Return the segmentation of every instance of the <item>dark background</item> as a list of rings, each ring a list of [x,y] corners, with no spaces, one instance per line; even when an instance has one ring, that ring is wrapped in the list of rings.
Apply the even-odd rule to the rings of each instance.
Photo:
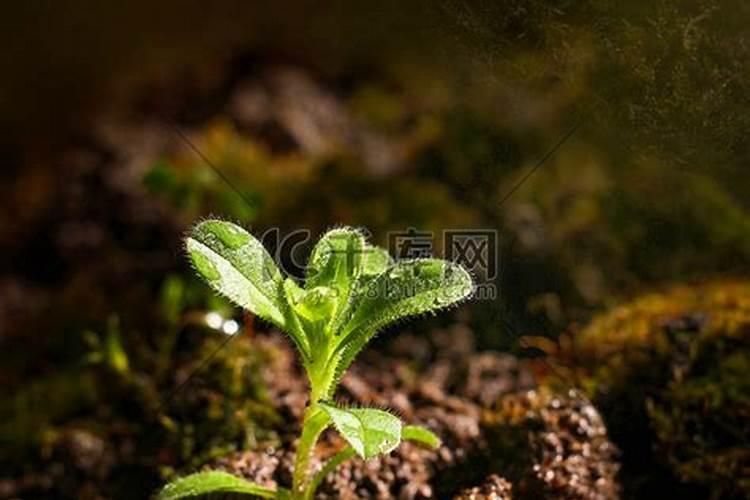
[[[338,223],[368,227],[377,243],[385,244],[388,232],[413,227],[438,233],[448,228],[498,230],[500,267],[496,300],[475,301],[445,317],[408,326],[423,332],[455,320],[471,326],[480,349],[500,349],[522,357],[547,354],[518,340],[525,336],[557,342],[561,334],[574,334],[595,315],[642,294],[683,285],[747,278],[750,260],[750,178],[747,174],[750,116],[748,3],[740,1],[438,1],[418,2],[193,2],[23,2],[5,6],[0,21],[0,350],[3,401],[2,462],[8,480],[49,475],[59,442],[71,423],[106,436],[119,420],[153,421],[156,401],[175,384],[171,374],[206,349],[202,315],[212,309],[248,325],[250,321],[210,294],[191,275],[181,251],[180,235],[197,219],[211,214],[240,222],[255,231],[309,229],[314,235]],[[144,464],[132,459],[112,482],[138,476],[153,489],[169,471],[202,460],[194,452]],[[128,380],[122,390],[103,395],[98,373],[103,366]],[[183,132],[232,183],[233,189],[179,137]],[[145,454],[183,442],[180,435],[154,438]],[[69,479],[56,494],[75,492],[79,479]],[[196,445],[201,451],[217,444],[213,441]]]

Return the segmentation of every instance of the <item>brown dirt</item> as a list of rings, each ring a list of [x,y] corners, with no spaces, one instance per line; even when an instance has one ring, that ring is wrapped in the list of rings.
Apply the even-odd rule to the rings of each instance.
[[[392,408],[407,422],[425,425],[441,437],[444,444],[438,451],[431,451],[406,442],[392,453],[366,462],[356,459],[344,464],[325,479],[319,490],[318,499],[394,498],[405,499],[442,498],[510,498],[510,481],[491,474],[511,477],[527,493],[544,494],[544,498],[586,499],[617,498],[615,447],[608,441],[602,421],[593,406],[576,392],[553,398],[534,393],[533,361],[519,360],[509,355],[492,352],[475,353],[471,332],[463,326],[433,333],[431,340],[409,334],[397,338],[382,350],[366,352],[344,378],[337,395],[344,402]],[[293,454],[279,449],[292,449],[299,428],[296,423],[280,432],[282,446],[268,450],[240,452],[220,459],[209,467],[224,469],[269,486],[290,485]],[[270,373],[268,381],[281,412],[298,423],[306,402],[305,386],[290,349],[282,347],[281,365],[273,368],[296,376],[277,377]],[[327,458],[343,446],[341,438],[328,431],[319,444],[318,457]],[[497,445],[495,438],[505,432],[512,433],[521,452]],[[266,338],[258,341],[276,343],[276,339]]]
[[[479,486],[467,489],[455,498],[455,500],[512,500],[512,485],[506,480],[494,474],[485,479],[487,480]]]

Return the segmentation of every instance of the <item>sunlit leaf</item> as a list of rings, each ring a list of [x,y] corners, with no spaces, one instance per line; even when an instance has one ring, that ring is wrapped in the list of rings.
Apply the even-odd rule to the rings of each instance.
[[[295,304],[295,311],[301,316],[311,323],[328,320],[331,316],[336,305],[337,293],[332,289],[325,286],[319,286],[312,289],[305,291],[297,297]]]
[[[364,236],[356,229],[346,227],[332,230],[326,233],[319,241],[313,250],[308,263],[305,286],[309,290],[322,285],[336,290],[341,294],[346,294],[360,274],[363,260],[365,245]]]
[[[306,411],[293,474],[293,495],[286,489],[270,490],[223,473],[203,473],[177,480],[162,491],[161,499],[181,498],[212,492],[248,493],[278,499],[296,497],[312,498],[316,487],[328,472],[355,453],[366,459],[392,451],[403,438],[433,448],[440,446],[440,439],[428,429],[412,426],[404,427],[396,416],[379,409],[343,408],[322,402],[331,397],[340,377],[358,353],[379,330],[402,318],[443,308],[467,298],[474,288],[469,273],[459,265],[437,259],[394,262],[385,250],[365,243],[362,232],[348,227],[327,232],[313,250],[303,288],[292,278],[284,279],[269,255],[256,239],[234,224],[213,220],[198,224],[187,240],[187,250],[197,271],[213,288],[259,316],[271,321],[289,333],[302,354],[310,385],[310,405]],[[332,424],[350,445],[328,462],[313,478],[309,478],[310,461],[320,434]]]
[[[347,409],[320,402],[321,407],[330,417],[336,429],[361,458],[368,459],[380,454],[388,453],[397,447],[401,439],[402,424],[399,418],[383,410],[362,408]]]
[[[365,244],[361,275],[367,277],[373,277],[383,273],[393,262],[392,259],[386,250],[382,248],[368,244]]]
[[[330,288],[323,286],[316,287],[310,290],[306,290],[300,287],[292,279],[286,278],[284,285],[284,290],[289,308],[287,316],[287,328],[296,331],[302,337],[306,338],[301,350],[306,354],[314,350],[317,355],[319,348],[327,346],[325,328],[329,321],[337,304],[337,297],[335,292]]]
[[[339,348],[344,353],[338,366],[340,376],[354,358],[367,343],[378,331],[399,319],[440,309],[456,303],[468,297],[473,292],[473,281],[468,272],[458,264],[438,259],[419,259],[415,260],[398,262],[375,278],[365,287],[358,291],[353,306],[353,314],[343,328]]]
[[[333,305],[324,326],[331,326],[327,331],[337,331],[341,324],[349,314],[348,307],[351,303],[351,296],[361,275],[367,257],[365,240],[363,234],[356,229],[345,227],[332,230],[326,233],[316,245],[311,254],[308,264],[305,285],[306,290],[311,291],[325,287],[326,296],[334,300],[324,302]]]
[[[402,427],[402,439],[406,441],[413,441],[432,449],[440,448],[442,442],[438,436],[428,429],[424,427],[412,425]]]
[[[305,293],[303,289],[291,278],[286,278],[282,286],[284,302],[283,312],[285,317],[285,331],[290,335],[296,346],[303,355],[305,362],[310,361],[311,352],[310,343],[310,332],[306,328],[306,324],[295,309],[296,304],[301,300]]]
[[[285,321],[280,300],[283,279],[280,272],[270,256],[259,241],[237,225],[219,220],[207,220],[194,227],[186,241],[187,252],[197,272],[211,287],[245,309],[283,328]]]
[[[460,301],[472,294],[473,282],[468,272],[459,265],[439,259],[419,259],[395,263],[376,278],[364,289],[359,292],[358,303],[352,317],[346,327],[345,333],[349,334],[364,330],[379,329],[401,318],[439,309]]]
[[[224,472],[218,471],[208,471],[193,474],[177,479],[165,486],[157,496],[157,500],[174,500],[195,497],[215,493],[233,493],[253,495],[262,498],[277,498],[276,491]]]

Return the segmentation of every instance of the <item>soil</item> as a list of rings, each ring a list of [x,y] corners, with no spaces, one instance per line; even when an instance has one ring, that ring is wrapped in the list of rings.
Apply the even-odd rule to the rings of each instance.
[[[408,499],[443,498],[476,499],[507,499],[515,490],[524,498],[601,499],[618,497],[616,449],[608,439],[602,420],[589,401],[575,391],[560,395],[534,391],[538,361],[520,360],[508,354],[475,351],[471,332],[464,327],[457,326],[433,333],[430,340],[412,334],[398,337],[382,349],[366,352],[343,379],[338,394],[340,399],[348,403],[386,407],[396,411],[406,422],[425,425],[441,437],[444,445],[435,452],[405,442],[393,453],[367,461],[354,459],[330,474],[321,485],[317,499],[391,498]],[[245,451],[223,457],[206,467],[223,469],[271,487],[290,484],[294,444],[306,399],[306,388],[291,350],[274,336],[257,340],[276,344],[286,354],[280,358],[280,365],[269,369],[268,383],[280,411],[294,423],[281,431],[282,446],[261,451]],[[345,444],[333,432],[327,432],[319,444],[317,457],[329,457]],[[497,441],[511,436],[512,447]],[[295,375],[279,378],[277,370]]]

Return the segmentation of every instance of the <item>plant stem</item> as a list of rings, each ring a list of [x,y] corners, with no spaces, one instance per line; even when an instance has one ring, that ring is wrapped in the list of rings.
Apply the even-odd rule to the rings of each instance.
[[[296,453],[293,476],[293,480],[292,497],[301,499],[304,498],[304,494],[311,458],[318,439],[329,423],[329,418],[327,414],[319,408],[315,400],[307,408],[303,419],[302,432]]]
[[[318,372],[315,377],[316,383],[311,385],[311,401],[315,402],[328,399],[332,396],[332,389],[335,389],[334,385],[337,365],[340,359],[340,353],[329,353],[321,357],[321,363],[318,368]]]
[[[316,490],[319,485],[326,476],[339,465],[353,456],[354,456],[355,452],[351,446],[347,446],[335,454],[313,477],[306,489],[304,500],[312,500]]]
[[[311,458],[317,441],[330,422],[328,414],[319,408],[318,403],[321,399],[328,398],[335,379],[335,361],[338,357],[332,362],[332,357],[328,352],[328,345],[319,347],[322,351],[319,356],[315,356],[312,362],[306,367],[310,383],[311,397],[309,405],[305,411],[302,424],[302,432],[296,454],[293,475],[292,499],[304,499],[306,494],[306,487]]]

